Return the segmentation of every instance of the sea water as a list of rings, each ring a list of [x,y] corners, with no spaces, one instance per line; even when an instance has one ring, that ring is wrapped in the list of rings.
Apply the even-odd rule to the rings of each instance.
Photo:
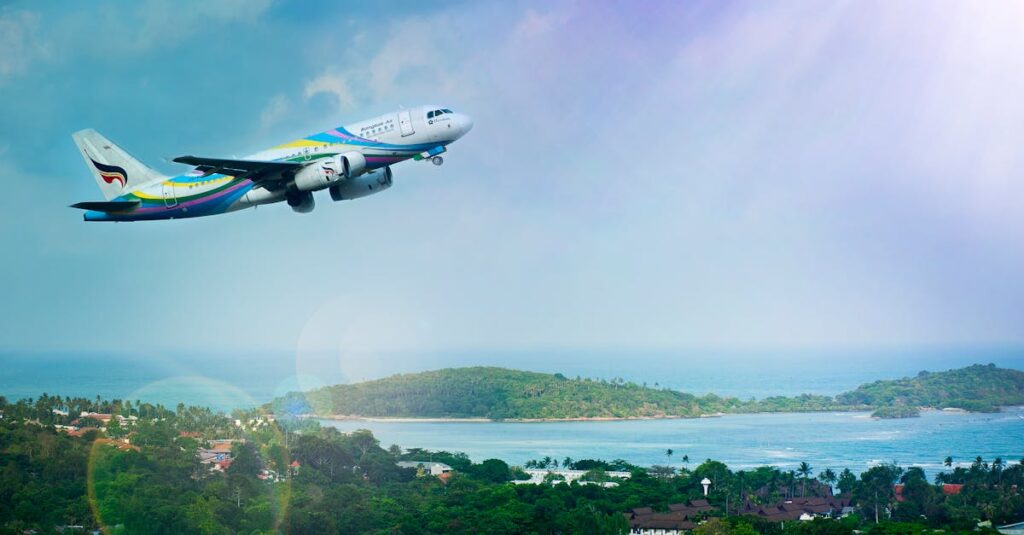
[[[522,423],[500,422],[402,422],[321,420],[321,424],[346,431],[369,428],[385,447],[393,443],[400,446],[466,452],[475,462],[494,457],[515,464],[548,456],[557,459],[622,459],[643,466],[659,464],[683,467],[683,455],[688,455],[690,468],[709,458],[724,462],[735,470],[770,465],[789,471],[806,461],[816,470],[849,468],[857,473],[883,461],[922,467],[930,476],[940,470],[947,455],[964,466],[980,455],[988,462],[997,457],[1014,464],[1024,459],[1024,407],[1011,407],[993,415],[925,410],[918,419],[877,420],[862,412],[751,414],[691,419]]]

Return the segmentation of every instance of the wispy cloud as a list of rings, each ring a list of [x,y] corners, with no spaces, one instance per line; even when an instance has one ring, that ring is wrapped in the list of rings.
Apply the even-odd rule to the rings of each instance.
[[[304,95],[307,100],[322,94],[326,95],[332,100],[335,107],[334,111],[339,113],[349,111],[353,106],[355,101],[344,74],[333,70],[328,70],[307,81],[304,88]]]

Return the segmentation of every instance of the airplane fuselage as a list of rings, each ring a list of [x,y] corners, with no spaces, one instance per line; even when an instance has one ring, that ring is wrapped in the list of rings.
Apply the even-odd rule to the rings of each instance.
[[[446,151],[446,147],[466,133],[473,125],[467,116],[433,106],[423,106],[383,115],[364,121],[328,130],[280,145],[249,156],[245,160],[310,163],[358,151],[365,159],[365,167],[358,176],[298,192],[286,183],[268,184],[229,174],[194,171],[141,186],[116,197],[114,201],[129,201],[138,203],[131,209],[122,212],[87,210],[84,215],[86,221],[129,221],[196,217],[219,214],[287,200],[298,211],[303,211],[294,203],[298,194],[312,205],[311,191],[331,188],[333,200],[352,199],[375,193],[390,186],[392,174],[389,166],[410,159],[432,159],[439,164],[441,160],[435,157]]]

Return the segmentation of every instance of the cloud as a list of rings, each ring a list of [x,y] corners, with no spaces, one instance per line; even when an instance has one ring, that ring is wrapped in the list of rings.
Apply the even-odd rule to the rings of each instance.
[[[354,104],[355,100],[344,76],[339,72],[328,70],[305,83],[304,94],[307,101],[317,95],[324,94],[328,96],[334,103],[337,112],[344,112],[351,108]]]
[[[50,54],[49,46],[40,40],[40,15],[34,12],[0,9],[0,83],[9,76],[23,72],[37,60],[47,58]]]
[[[106,58],[112,54],[135,56],[157,49],[173,47],[192,36],[203,32],[232,31],[224,26],[229,23],[253,24],[272,6],[272,0],[231,0],[183,5],[171,0],[147,0],[127,7],[123,5],[77,5],[39,4],[39,11],[0,9],[0,79],[21,73],[40,59],[67,62],[85,56]]]

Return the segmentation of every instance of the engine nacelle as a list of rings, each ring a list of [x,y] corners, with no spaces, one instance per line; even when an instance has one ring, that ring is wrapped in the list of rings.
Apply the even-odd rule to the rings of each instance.
[[[300,191],[317,191],[328,187],[341,180],[355,178],[365,172],[366,164],[365,156],[361,152],[353,151],[347,153],[324,159],[306,166],[295,173],[294,180],[295,188]]]
[[[315,207],[315,201],[312,192],[299,192],[301,193],[287,196],[286,200],[289,206],[297,213],[307,213],[312,212]]]
[[[342,173],[346,179],[351,179],[357,177],[366,171],[366,159],[363,153],[356,151],[352,151],[335,157]]]
[[[337,201],[354,199],[378,193],[388,188],[392,185],[392,172],[388,166],[355,178],[341,181],[331,186],[329,190],[332,200]]]

